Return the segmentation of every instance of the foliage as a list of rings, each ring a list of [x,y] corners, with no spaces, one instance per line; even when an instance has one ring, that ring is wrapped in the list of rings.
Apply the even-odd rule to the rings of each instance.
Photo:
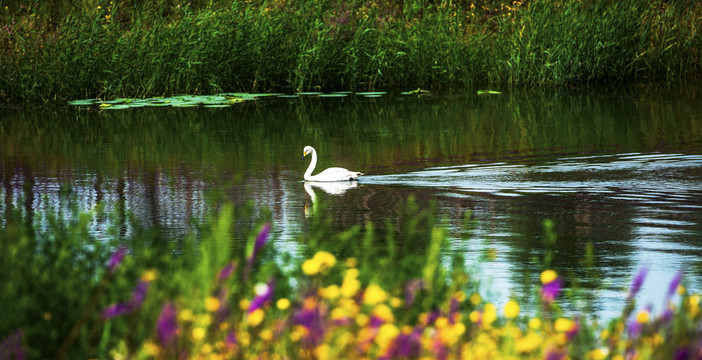
[[[377,241],[373,227],[332,234],[323,218],[314,218],[303,259],[280,258],[271,244],[271,225],[263,215],[259,224],[248,230],[246,246],[232,246],[235,217],[248,211],[236,211],[232,206],[223,204],[197,237],[191,236],[181,242],[163,241],[156,231],[140,230],[116,243],[100,243],[87,230],[89,215],[56,214],[49,217],[47,229],[31,229],[18,210],[0,233],[1,244],[7,252],[0,263],[2,299],[3,319],[0,323],[1,354],[5,358],[40,357],[71,358],[229,358],[257,356],[319,359],[336,357],[353,358],[484,358],[509,357],[562,359],[567,358],[693,358],[700,352],[700,295],[686,293],[680,273],[667,287],[664,312],[654,316],[649,308],[637,309],[635,300],[647,273],[644,268],[634,277],[622,315],[601,329],[587,314],[568,314],[558,306],[563,278],[553,270],[542,271],[536,297],[540,307],[526,312],[516,298],[499,307],[481,296],[477,281],[472,279],[459,255],[449,265],[438,255],[446,236],[432,224],[432,211],[420,211],[410,197],[401,226],[412,236],[395,239],[391,227],[384,241]],[[425,249],[410,251],[405,240]]]
[[[200,94],[241,91],[256,92],[274,91],[404,89],[424,88],[441,89],[474,87],[485,84],[558,85],[650,78],[674,79],[701,72],[699,22],[702,6],[699,2],[639,1],[503,1],[499,0],[465,1],[312,1],[262,0],[238,2],[165,0],[149,2],[130,0],[85,0],[76,2],[50,2],[32,1],[4,6],[0,16],[0,97],[6,101],[58,100],[90,98],[139,97],[181,93]]]

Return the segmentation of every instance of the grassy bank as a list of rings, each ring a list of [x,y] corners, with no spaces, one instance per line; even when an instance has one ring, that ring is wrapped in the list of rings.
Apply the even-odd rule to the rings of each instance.
[[[458,89],[489,85],[564,85],[649,78],[675,80],[702,71],[702,44],[699,33],[702,6],[699,2],[641,1],[474,1],[285,1],[191,1],[163,0],[155,2],[91,0],[52,3],[28,0],[24,3],[11,3],[0,10],[0,99],[6,102],[128,96],[137,97],[181,93],[213,93],[225,91],[265,92],[270,91],[406,89]]]
[[[162,240],[155,229],[136,230],[128,237],[113,233],[113,240],[97,240],[87,230],[92,216],[105,216],[99,209],[87,215],[54,214],[43,228],[31,228],[19,211],[6,214],[0,240],[5,253],[0,259],[0,356],[4,359],[43,358],[221,359],[258,357],[275,359],[384,358],[492,359],[497,358],[570,359],[694,359],[699,355],[701,340],[700,295],[687,293],[681,275],[660,287],[666,307],[658,314],[636,304],[637,294],[646,278],[645,269],[634,276],[620,317],[602,324],[582,309],[563,310],[559,304],[565,295],[561,288],[570,280],[550,269],[535,273],[533,299],[487,299],[479,293],[479,279],[474,278],[460,255],[448,263],[440,255],[446,239],[442,230],[434,226],[431,211],[420,211],[410,199],[400,222],[402,237],[377,234],[369,224],[363,232],[356,228],[340,233],[330,233],[323,218],[312,217],[311,230],[299,240],[306,245],[301,258],[276,252],[271,224],[265,214],[259,215],[258,225],[245,229],[235,219],[252,212],[223,204],[207,226],[198,227],[198,235],[177,241]]]

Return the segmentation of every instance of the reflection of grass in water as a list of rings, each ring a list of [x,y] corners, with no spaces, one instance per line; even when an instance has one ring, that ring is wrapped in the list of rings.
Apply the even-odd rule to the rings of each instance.
[[[398,88],[403,90],[465,88],[481,84],[563,85],[640,78],[677,78],[700,71],[700,35],[696,28],[702,7],[699,3],[646,1],[588,2],[515,1],[445,2],[429,5],[425,1],[393,2],[364,1],[351,5],[338,1],[261,2],[195,1],[186,5],[172,0],[156,2],[122,2],[73,8],[42,1],[33,6],[9,5],[0,14],[0,22],[6,25],[0,43],[0,97],[13,101],[70,99],[125,96],[138,97],[180,93],[217,93],[225,91],[307,91],[360,90]]]
[[[667,303],[675,292],[682,294],[679,306],[671,306],[655,318],[648,310],[635,311],[635,296],[645,278],[645,270],[635,276],[622,316],[604,326],[592,323],[588,314],[567,313],[558,306],[564,279],[553,269],[540,273],[536,310],[525,309],[527,299],[490,302],[478,294],[478,281],[465,269],[462,257],[457,255],[449,265],[438,255],[446,240],[443,230],[433,227],[432,214],[420,209],[409,199],[400,225],[404,232],[399,239],[389,236],[379,244],[370,225],[364,233],[354,229],[339,233],[328,233],[324,219],[314,218],[304,240],[307,246],[300,260],[281,253],[285,265],[297,264],[285,271],[275,259],[276,251],[265,214],[258,222],[267,224],[245,230],[245,246],[232,240],[236,216],[249,213],[224,204],[207,227],[199,227],[199,235],[176,241],[164,241],[153,228],[136,231],[132,237],[111,243],[99,243],[86,231],[92,215],[74,216],[69,222],[50,215],[46,231],[29,231],[18,213],[8,215],[8,224],[0,234],[6,255],[0,265],[3,348],[18,357],[27,352],[31,357],[102,358],[115,356],[138,357],[247,357],[255,355],[301,358],[352,357],[412,358],[421,356],[446,357],[459,354],[465,357],[600,358],[635,355],[654,358],[672,358],[675,354],[699,352],[700,295],[690,295],[675,281],[665,295]]]

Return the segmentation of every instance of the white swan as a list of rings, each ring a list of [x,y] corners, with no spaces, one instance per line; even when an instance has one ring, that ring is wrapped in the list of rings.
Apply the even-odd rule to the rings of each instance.
[[[315,149],[310,146],[306,146],[303,150],[302,160],[308,155],[311,154],[312,158],[311,162],[304,175],[304,180],[309,181],[327,182],[356,180],[360,176],[364,174],[360,172],[350,171],[344,168],[336,167],[332,167],[325,170],[314,176],[312,174],[315,168],[317,161],[317,154]]]

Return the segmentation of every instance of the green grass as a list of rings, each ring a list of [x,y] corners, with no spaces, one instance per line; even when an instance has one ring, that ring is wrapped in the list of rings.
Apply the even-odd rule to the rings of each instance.
[[[0,80],[0,99],[5,102],[46,101],[86,98],[141,97],[182,93],[195,94],[240,91],[252,92],[415,89],[452,90],[490,85],[561,86],[585,83],[649,79],[674,80],[701,73],[702,63],[699,29],[702,7],[699,3],[650,0],[552,2],[548,1],[480,1],[476,2],[408,1],[249,1],[244,2],[163,0],[158,2],[85,0],[76,4],[29,1],[23,8],[15,4],[0,11]]]

